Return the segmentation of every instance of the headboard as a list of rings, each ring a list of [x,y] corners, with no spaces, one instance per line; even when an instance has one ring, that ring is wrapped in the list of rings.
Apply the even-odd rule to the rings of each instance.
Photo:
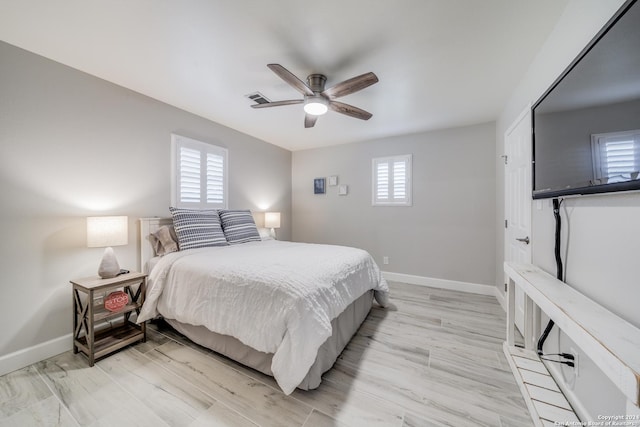
[[[161,226],[173,224],[172,218],[150,217],[152,218],[140,218],[140,260],[139,271],[146,272],[146,265],[149,260],[155,256],[154,249],[149,239],[150,234],[158,230]]]
[[[149,239],[149,235],[165,225],[173,225],[173,220],[169,217],[149,217],[145,218],[139,218],[140,224],[140,260],[139,271],[147,273],[146,265],[149,260],[155,256],[154,249]],[[262,212],[252,212],[256,224],[263,224],[264,220]],[[262,237],[264,235],[269,235],[269,230],[261,227],[257,227]]]

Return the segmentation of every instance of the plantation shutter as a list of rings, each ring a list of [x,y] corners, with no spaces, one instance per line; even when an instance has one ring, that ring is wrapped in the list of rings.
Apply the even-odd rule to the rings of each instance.
[[[389,183],[390,179],[389,174],[389,163],[385,161],[383,163],[382,161],[377,163],[375,175],[376,182],[375,189],[375,200],[383,202],[389,201]]]
[[[594,171],[596,179],[602,180],[607,183],[622,182],[637,178],[638,173],[640,170],[640,130],[635,131],[621,132],[606,134],[594,135],[593,143],[594,159]]]
[[[411,155],[404,155],[400,156],[377,158],[373,159],[373,174],[372,178],[373,184],[372,204],[375,206],[411,206]]]
[[[207,182],[206,197],[207,203],[218,204],[224,204],[224,157],[220,155],[211,153],[207,153],[207,167],[206,174]]]
[[[405,161],[393,161],[393,201],[405,201],[407,196],[407,166]]]
[[[176,207],[182,207],[199,209],[226,208],[227,204],[227,149],[177,135],[172,135],[172,151],[174,159],[172,171],[172,205]]]
[[[201,165],[201,155],[199,151],[185,147],[180,147],[179,170],[179,178],[180,192],[179,203],[199,203],[201,195],[201,177],[200,173]]]

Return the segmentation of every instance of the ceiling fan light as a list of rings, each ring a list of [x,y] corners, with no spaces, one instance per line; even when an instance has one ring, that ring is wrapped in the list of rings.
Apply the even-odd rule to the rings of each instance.
[[[320,95],[317,95],[312,97],[308,97],[305,99],[304,110],[307,113],[313,115],[321,115],[325,114],[328,110],[328,100]]]

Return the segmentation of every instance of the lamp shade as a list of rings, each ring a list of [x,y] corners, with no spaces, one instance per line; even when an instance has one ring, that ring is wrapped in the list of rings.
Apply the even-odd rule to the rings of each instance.
[[[280,212],[265,212],[264,223],[265,228],[280,228]]]
[[[102,216],[100,217],[87,217],[87,247],[104,247],[128,245],[128,216]]]
[[[321,115],[325,114],[328,110],[328,105],[329,101],[324,97],[320,95],[316,95],[312,96],[305,97],[304,107],[303,108],[306,113],[313,115]]]

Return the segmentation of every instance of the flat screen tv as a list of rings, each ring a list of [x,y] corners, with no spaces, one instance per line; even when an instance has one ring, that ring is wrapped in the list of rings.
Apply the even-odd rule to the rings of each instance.
[[[532,106],[533,136],[533,198],[538,199],[564,196],[640,190],[640,1],[628,0],[622,7],[536,103]]]

